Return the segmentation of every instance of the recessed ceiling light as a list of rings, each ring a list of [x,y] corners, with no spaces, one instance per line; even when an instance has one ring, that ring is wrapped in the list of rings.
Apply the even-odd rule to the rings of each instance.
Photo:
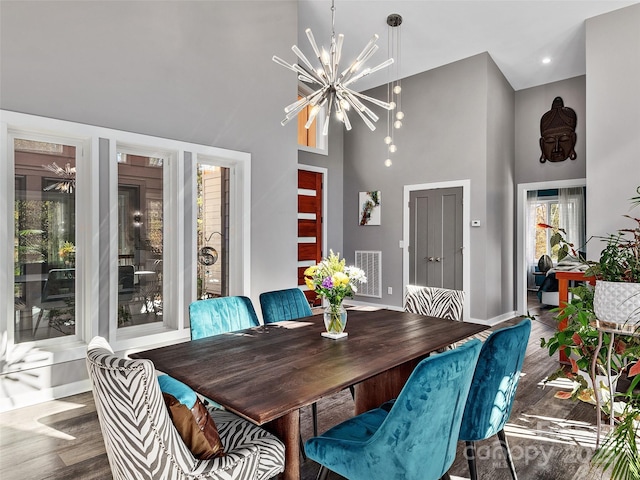
[[[550,57],[546,57],[542,59],[542,63],[544,64],[547,64],[551,63],[551,59]]]

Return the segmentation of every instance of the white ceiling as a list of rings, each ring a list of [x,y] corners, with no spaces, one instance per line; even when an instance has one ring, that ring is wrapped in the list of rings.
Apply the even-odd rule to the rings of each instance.
[[[519,90],[585,74],[585,19],[636,3],[640,0],[566,0],[562,1],[542,0],[502,0],[498,1],[470,0],[397,0],[393,1],[373,0],[335,0],[335,33],[345,35],[341,65],[345,66],[357,56],[374,34],[379,34],[379,50],[366,64],[370,67],[376,66],[389,56],[387,16],[392,13],[399,13],[404,19],[400,29],[401,46],[398,62],[384,71],[379,71],[357,82],[352,88],[364,90],[386,83],[396,76],[403,78],[487,51],[515,90]],[[298,27],[298,45],[314,65],[318,64],[305,34],[305,28],[310,27],[319,46],[328,48],[331,34],[331,0],[299,0]],[[273,52],[287,61],[296,61],[293,52]],[[549,64],[541,64],[544,57],[552,58]]]

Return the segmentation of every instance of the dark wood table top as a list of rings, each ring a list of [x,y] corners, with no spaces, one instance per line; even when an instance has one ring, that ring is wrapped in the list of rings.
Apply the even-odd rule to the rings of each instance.
[[[152,359],[156,368],[182,381],[206,397],[259,425],[271,421],[331,394],[409,361],[415,359],[486,329],[484,325],[454,321],[403,312],[382,309],[373,311],[349,310],[347,327],[348,337],[336,340],[321,337],[324,328],[322,315],[306,317],[297,321],[283,322],[210,337],[132,354],[132,358]]]

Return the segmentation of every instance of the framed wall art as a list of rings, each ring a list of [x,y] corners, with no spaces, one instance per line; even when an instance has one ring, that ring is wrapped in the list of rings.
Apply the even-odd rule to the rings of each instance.
[[[381,191],[369,191],[367,192],[359,192],[359,224],[363,226],[376,225],[381,225]]]

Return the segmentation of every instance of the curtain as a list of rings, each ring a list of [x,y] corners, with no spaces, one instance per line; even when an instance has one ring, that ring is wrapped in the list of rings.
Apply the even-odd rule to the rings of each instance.
[[[537,259],[534,263],[536,245],[535,244],[535,236],[537,227],[536,218],[536,207],[538,199],[538,193],[535,189],[531,191],[527,191],[527,205],[525,221],[525,231],[529,233],[525,237],[525,253],[527,261],[527,288],[530,289],[535,288],[535,281],[533,273],[537,264]]]
[[[574,249],[578,252],[585,252],[586,232],[585,191],[583,187],[573,187],[558,189],[559,226],[566,231],[566,237],[567,241],[574,244]]]

